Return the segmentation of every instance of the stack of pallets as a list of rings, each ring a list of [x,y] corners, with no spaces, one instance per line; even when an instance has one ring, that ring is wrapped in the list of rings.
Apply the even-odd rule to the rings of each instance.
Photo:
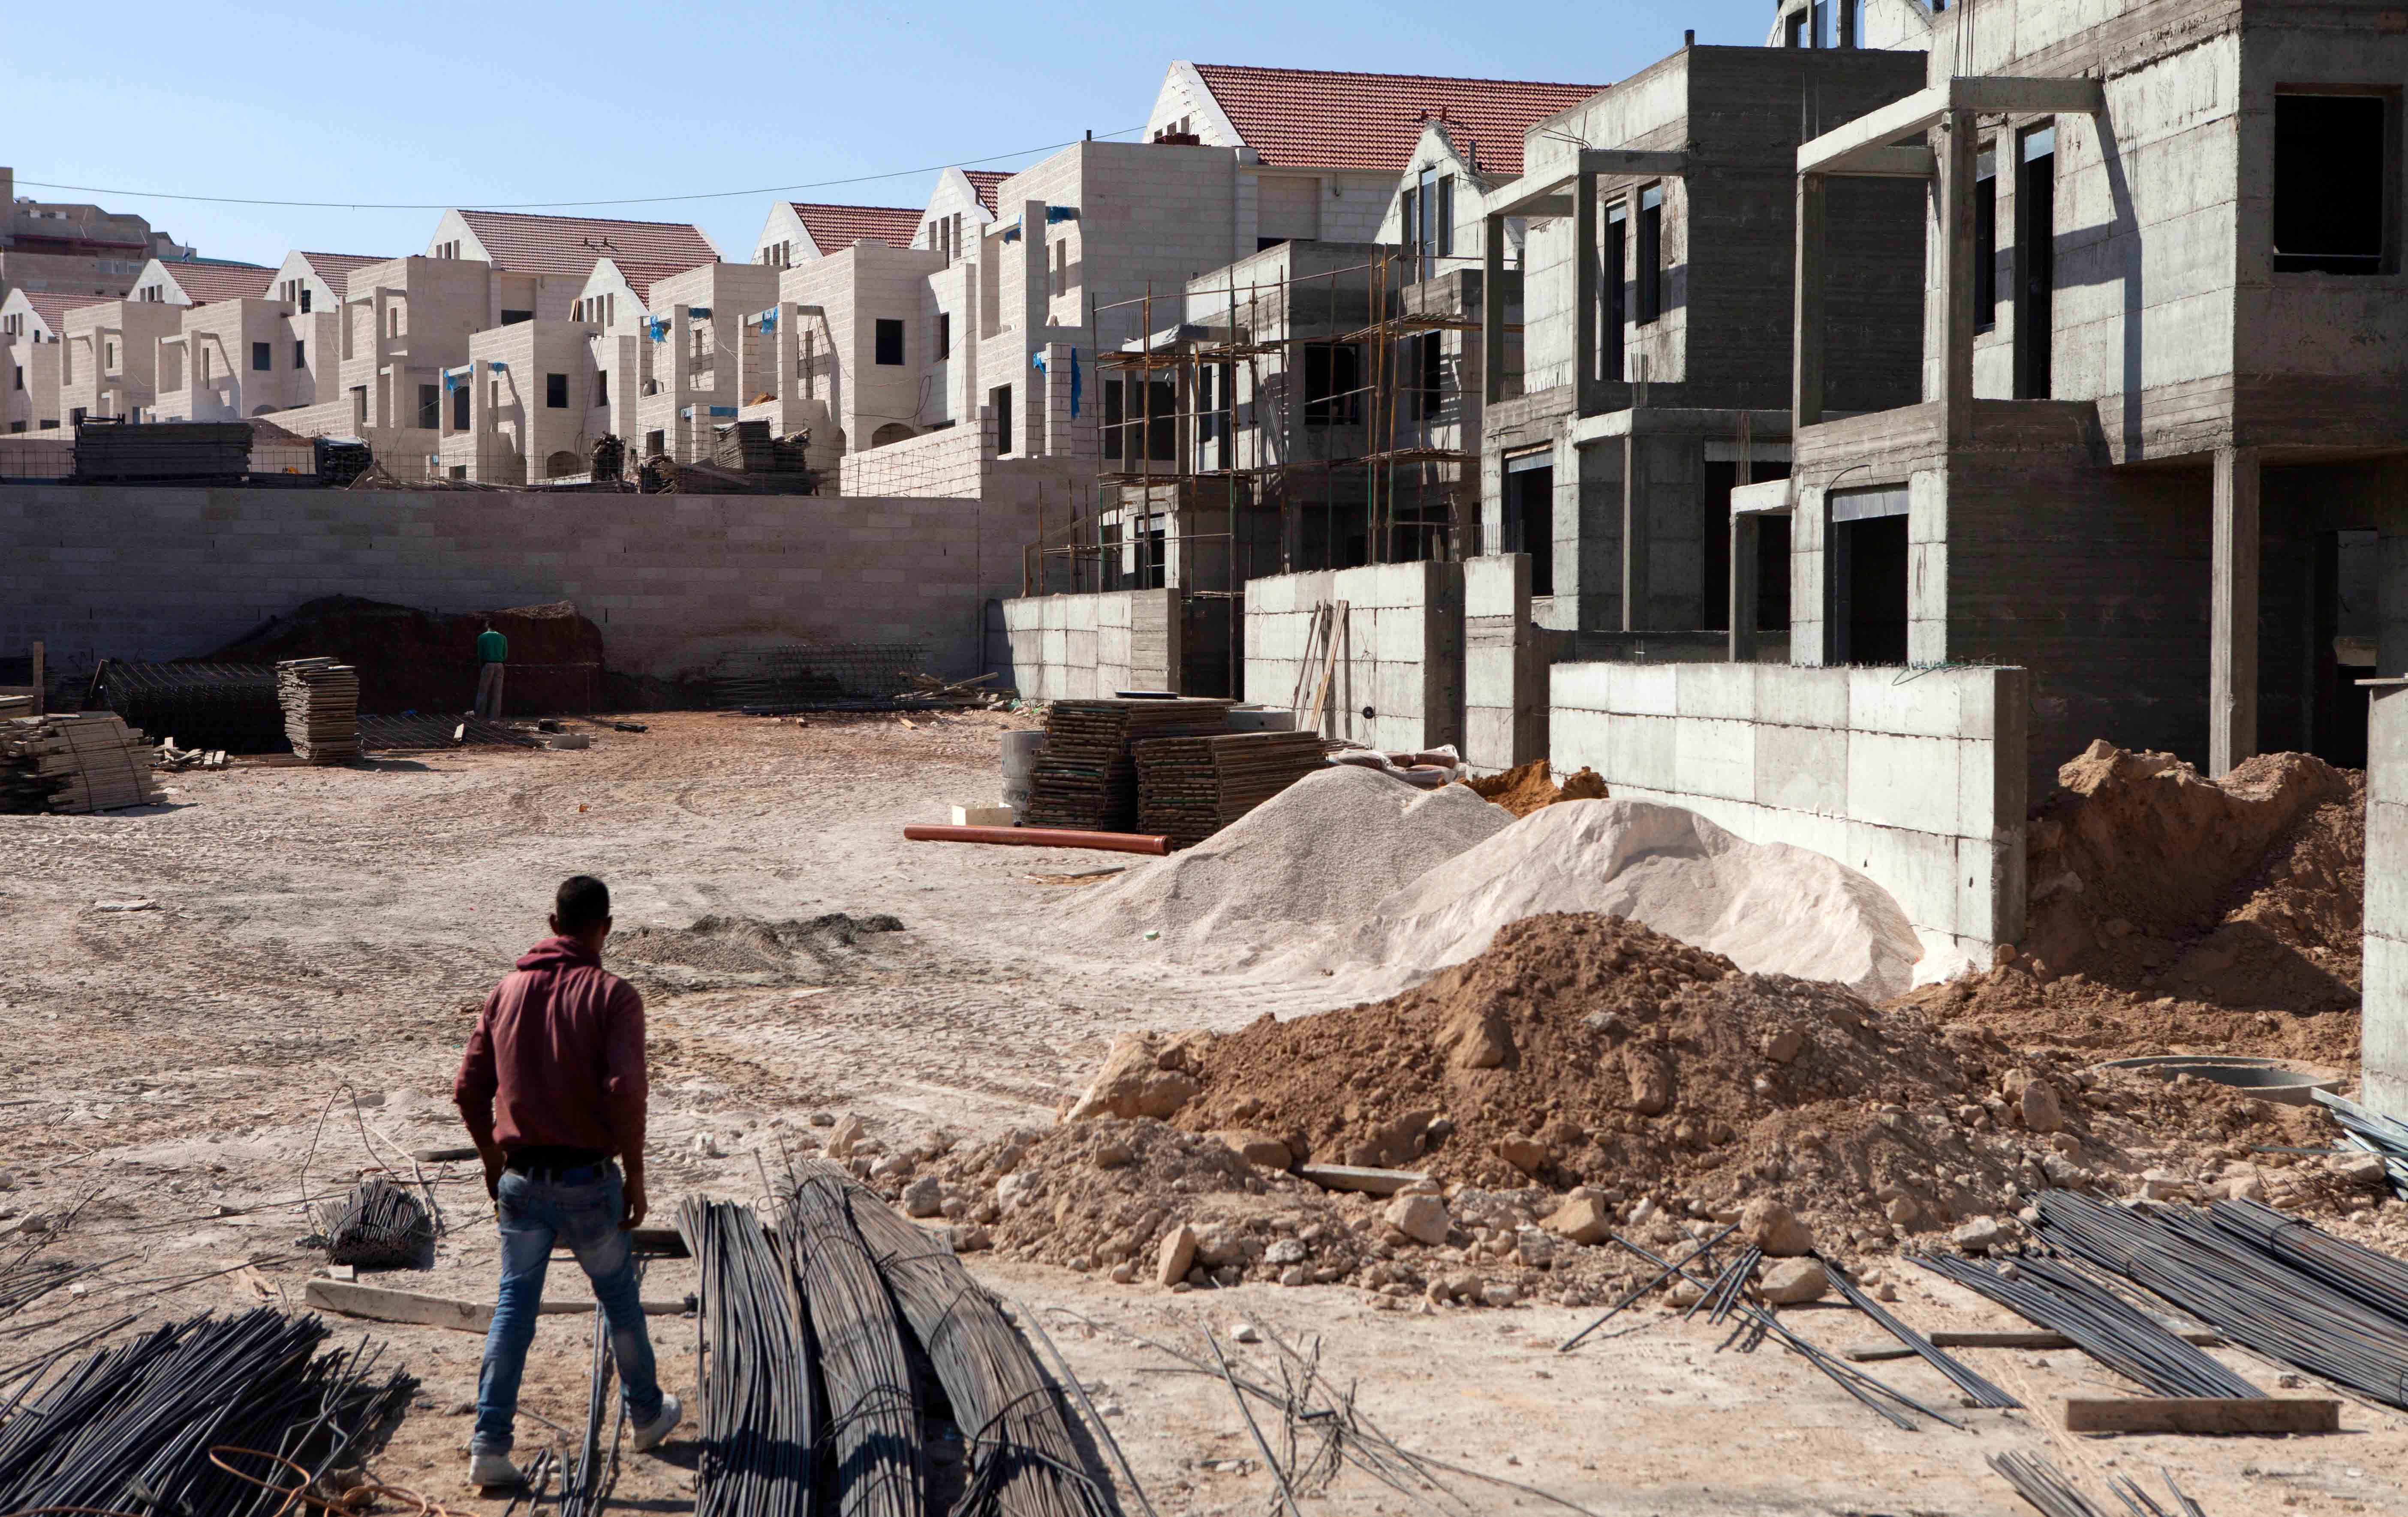
[[[1139,832],[1167,835],[1175,849],[1199,842],[1325,765],[1323,738],[1312,732],[1256,732],[1150,739],[1134,745],[1139,789]]]
[[[88,813],[150,804],[157,798],[150,773],[151,752],[140,730],[128,728],[115,713],[97,712],[0,722],[0,811],[25,813],[48,811]]]
[[[1047,718],[1044,741],[1034,766],[1030,804],[1022,820],[1028,826],[1125,832],[1136,826],[1138,811],[1138,776],[1131,745],[1154,739],[1226,733],[1230,700],[1180,696],[1176,698],[1064,700],[1053,704]]]
[[[280,698],[284,713],[286,734],[296,755],[312,764],[343,764],[355,759],[360,751],[358,710],[359,683],[355,668],[326,656],[279,662],[277,666]]]

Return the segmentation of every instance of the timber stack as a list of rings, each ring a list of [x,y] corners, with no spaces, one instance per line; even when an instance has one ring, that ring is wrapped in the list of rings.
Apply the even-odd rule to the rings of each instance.
[[[325,656],[279,662],[278,668],[279,694],[284,714],[286,734],[295,754],[309,763],[326,765],[349,763],[360,754],[357,670]]]
[[[150,751],[141,731],[129,728],[114,712],[92,712],[0,722],[0,813],[31,814],[45,812],[89,813],[150,804],[158,797],[150,774]]]
[[[1317,733],[1268,731],[1154,738],[1135,743],[1133,751],[1139,783],[1139,832],[1168,835],[1174,849],[1200,842],[1325,765],[1324,741]]]
[[[1047,716],[1044,740],[1034,766],[1030,803],[1022,819],[1024,825],[1125,833],[1137,825],[1139,804],[1138,776],[1132,745],[1160,738],[1211,736],[1226,732],[1230,700],[1197,697],[1064,700],[1054,703]]]

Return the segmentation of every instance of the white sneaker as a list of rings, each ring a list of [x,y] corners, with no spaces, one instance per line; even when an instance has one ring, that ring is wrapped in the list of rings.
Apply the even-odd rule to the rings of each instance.
[[[679,1424],[682,1412],[678,1396],[665,1393],[659,1413],[650,1422],[638,1426],[633,1430],[631,1441],[634,1450],[638,1453],[650,1451],[664,1442]]]
[[[472,1452],[469,1480],[471,1485],[480,1488],[503,1488],[523,1486],[524,1477],[507,1453],[493,1452]]]

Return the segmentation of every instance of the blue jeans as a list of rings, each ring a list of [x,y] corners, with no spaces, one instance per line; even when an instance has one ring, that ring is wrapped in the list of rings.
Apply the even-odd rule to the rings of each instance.
[[[472,1447],[476,1452],[507,1453],[512,1447],[514,1420],[524,1361],[536,1330],[550,1256],[555,1241],[570,1250],[587,1275],[609,1324],[613,1353],[628,1417],[639,1425],[658,1416],[663,1403],[628,1234],[621,1229],[624,1184],[616,1164],[568,1172],[582,1182],[571,1184],[505,1170],[498,1186],[497,1209],[502,1249],[502,1273],[498,1296],[484,1352]]]

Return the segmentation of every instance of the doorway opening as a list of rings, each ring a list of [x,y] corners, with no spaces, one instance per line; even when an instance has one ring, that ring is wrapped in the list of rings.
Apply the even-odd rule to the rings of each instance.
[[[1910,540],[1906,488],[1896,486],[1834,494],[1832,501],[1831,552],[1832,619],[1838,663],[1899,666],[1907,663],[1910,591]]]

